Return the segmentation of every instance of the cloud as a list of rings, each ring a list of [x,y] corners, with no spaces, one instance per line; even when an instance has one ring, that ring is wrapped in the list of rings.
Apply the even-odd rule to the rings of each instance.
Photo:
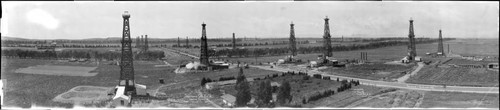
[[[39,9],[34,9],[27,12],[26,17],[26,18],[28,21],[29,22],[35,23],[43,26],[48,29],[52,29],[51,30],[55,29],[59,27],[59,20],[55,18],[49,13],[43,10]]]

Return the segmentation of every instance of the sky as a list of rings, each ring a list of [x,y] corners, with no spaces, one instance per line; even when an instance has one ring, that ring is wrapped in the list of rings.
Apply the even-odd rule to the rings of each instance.
[[[291,21],[295,24],[295,34],[297,38],[321,38],[324,30],[324,18],[328,15],[330,26],[330,31],[333,38],[346,37],[367,37],[371,38],[382,37],[408,37],[410,18],[414,20],[414,29],[416,37],[437,38],[441,28],[443,32],[443,37],[466,38],[499,38],[499,2],[387,2],[358,2],[354,1],[348,2],[343,1],[329,2],[219,2],[168,2],[164,1],[136,2],[64,2],[46,1],[42,2],[2,1],[2,7],[1,32],[3,36],[37,39],[73,39],[122,37],[123,21],[122,14],[127,10],[130,14],[130,29],[132,38],[142,35],[147,35],[151,38],[170,38],[201,37],[201,23],[207,23],[207,38],[230,38],[234,32],[236,37],[259,38],[282,38],[289,37]]]

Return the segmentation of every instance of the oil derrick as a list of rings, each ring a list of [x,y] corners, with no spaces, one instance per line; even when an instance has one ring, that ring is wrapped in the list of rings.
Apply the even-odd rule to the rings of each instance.
[[[323,56],[322,56],[325,61],[327,57],[331,57],[332,55],[331,39],[330,31],[329,26],[329,22],[328,24],[329,18],[327,17],[323,20],[325,20],[325,25],[323,39],[324,37],[324,43],[323,48],[324,46],[324,52]]]
[[[148,51],[149,47],[148,42],[148,38],[146,34],[145,36],[144,43],[143,47],[144,46],[143,48],[145,49],[142,51]]]
[[[140,38],[141,37],[137,36],[136,41],[136,45],[135,46],[136,48],[140,48]]]
[[[189,40],[187,35],[186,38],[186,48],[189,48]]]
[[[440,54],[444,56],[445,52],[444,54],[443,41],[442,36],[442,32],[443,31],[439,30],[439,39],[438,43],[439,41],[438,46],[438,53],[442,53]]]
[[[141,35],[140,44],[140,51],[142,52],[144,49],[144,37],[145,36]]]
[[[293,21],[290,25],[290,39],[289,37],[290,46],[291,56],[295,56],[297,55],[296,50],[296,41],[294,31],[294,26]]]
[[[232,38],[232,48],[235,49],[236,49],[236,44],[235,33],[231,34],[233,35]]]
[[[135,87],[133,62],[132,51],[131,45],[132,41],[130,37],[130,32],[129,21],[130,15],[127,10],[122,16],[124,20],[123,29],[123,34],[121,44],[122,42],[122,51],[120,65],[119,63],[120,69],[120,77],[119,86],[124,86],[125,88],[125,93],[128,94],[135,94]]]
[[[200,63],[204,65],[209,66],[209,62],[208,47],[207,40],[206,31],[205,27],[206,25],[204,22],[202,25],[202,32],[201,43],[200,47],[201,45],[200,59]]]
[[[177,43],[177,47],[180,47],[180,37],[178,37]]]
[[[410,19],[409,36],[409,45],[408,47],[409,51],[409,55],[408,60],[412,61],[415,60],[416,54],[415,39],[413,24],[413,20],[411,19]]]
[[[360,56],[361,54],[360,60],[363,64],[364,63],[367,61],[368,57],[367,56],[367,52],[361,52]]]

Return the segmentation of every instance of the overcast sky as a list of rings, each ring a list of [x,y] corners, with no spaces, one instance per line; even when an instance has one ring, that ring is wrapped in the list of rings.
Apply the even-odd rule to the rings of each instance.
[[[408,35],[409,19],[413,18],[416,37],[437,37],[439,28],[443,30],[443,37],[470,38],[499,38],[499,2],[10,2],[2,1],[3,18],[1,20],[1,31],[3,36],[44,39],[72,39],[118,37],[122,36],[123,21],[122,14],[126,10],[131,14],[130,23],[132,38],[145,34],[154,38],[201,37],[201,25],[204,21],[207,25],[207,38],[231,37],[232,33],[236,33],[236,37],[242,37],[246,36],[250,38],[289,37],[290,22],[295,23],[295,33],[297,38],[312,37],[321,37],[323,33],[325,16],[330,17],[330,31],[334,38],[342,36],[348,37],[359,36],[368,37],[391,36],[405,37]]]

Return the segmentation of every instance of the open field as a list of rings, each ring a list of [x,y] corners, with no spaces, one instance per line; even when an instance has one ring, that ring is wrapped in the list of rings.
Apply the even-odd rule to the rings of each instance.
[[[100,101],[111,100],[112,96],[109,96],[108,93],[112,92],[113,88],[111,87],[105,87],[87,86],[78,86],[73,88],[68,91],[57,96],[53,99],[54,102],[82,104],[95,103],[99,103]]]
[[[389,92],[377,95],[374,95],[358,101],[353,103],[348,106],[349,108],[354,107],[363,107],[382,108],[392,108],[396,107],[407,108],[419,108],[416,106],[419,106],[423,99],[423,92],[406,90],[396,90],[398,91]]]
[[[29,66],[31,67],[17,69],[15,72],[18,73],[33,74],[48,75],[52,75],[71,76],[94,76],[98,73],[94,72],[89,72],[96,69],[98,67],[92,67],[72,66],[64,66],[44,65],[38,65],[36,66]]]
[[[16,69],[29,67],[30,66],[55,64],[58,60],[46,60],[24,59],[6,59],[2,58],[1,73],[2,79],[6,80],[4,87],[5,96],[4,101],[4,106],[11,107],[29,107],[34,104],[38,106],[65,107],[72,107],[72,104],[66,104],[52,101],[53,98],[77,86],[86,85],[92,86],[111,87],[116,86],[119,76],[119,67],[116,65],[107,65],[111,62],[101,62],[95,71],[99,74],[90,77],[68,76],[55,76],[49,75],[27,74],[21,74],[15,73]],[[155,68],[154,65],[164,63],[159,61],[153,62],[138,61],[134,63],[137,83],[146,85],[150,88],[158,87],[159,85],[156,81],[160,78],[166,78],[168,83],[176,73],[173,73],[174,68]]]
[[[476,107],[484,108],[499,108],[499,94],[487,94],[471,93],[449,92],[440,92],[428,91],[430,92],[426,92],[424,97],[423,102],[420,106],[420,108],[439,108],[437,107],[444,108],[478,108]]]
[[[198,61],[200,60],[196,59],[186,56],[171,52],[167,51],[165,51],[165,57],[162,59],[167,62],[168,62],[168,63],[176,66],[186,64],[192,61]]]
[[[471,93],[449,92],[423,91],[401,90],[395,91],[371,96],[353,103],[347,107],[360,107],[383,108],[392,108],[396,107],[411,108],[478,108],[498,108],[499,106],[498,94],[487,94]]]
[[[375,63],[373,64],[368,64],[352,65],[348,66],[345,68],[340,68],[330,67],[326,69],[320,70],[321,71],[336,75],[352,77],[367,79],[378,80],[385,80],[396,79],[404,75],[406,75],[402,72],[410,73],[415,65],[401,65],[383,64]]]
[[[354,86],[350,89],[339,93],[336,92],[335,95],[333,95],[329,97],[323,98],[319,100],[312,102],[308,103],[302,107],[311,107],[309,108],[318,107],[331,107],[338,108],[345,107],[351,104],[352,103],[370,96],[379,94],[396,90],[397,89],[389,88],[383,88],[371,86],[360,85],[358,86]]]
[[[406,81],[410,83],[425,84],[431,84],[442,85],[444,84],[448,86],[489,86],[498,87],[499,81],[499,71],[494,71],[488,70],[485,68],[475,68],[453,67],[438,67],[426,65],[415,76],[412,76]]]

